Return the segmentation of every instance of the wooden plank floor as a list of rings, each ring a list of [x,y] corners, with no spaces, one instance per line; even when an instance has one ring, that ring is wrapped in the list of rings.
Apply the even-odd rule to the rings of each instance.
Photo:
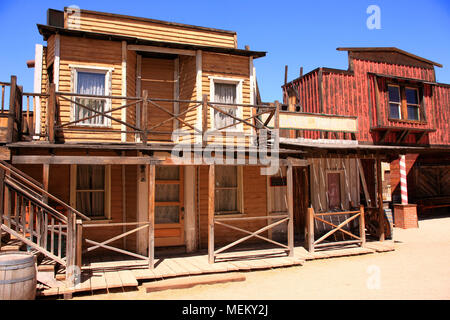
[[[392,241],[383,242],[368,242],[364,248],[354,246],[345,248],[325,249],[311,253],[301,246],[295,246],[294,251],[294,257],[288,257],[284,251],[279,249],[269,249],[251,250],[228,253],[220,255],[214,264],[209,264],[207,254],[196,254],[159,258],[155,258],[155,268],[152,270],[148,268],[147,261],[143,260],[136,260],[128,256],[108,255],[85,258],[80,282],[75,288],[61,287],[37,291],[39,296],[53,296],[68,293],[93,293],[98,290],[118,290],[128,288],[134,288],[139,285],[138,281],[156,281],[170,278],[238,271],[247,271],[304,265],[305,261],[311,260],[390,251],[394,250],[394,245]]]

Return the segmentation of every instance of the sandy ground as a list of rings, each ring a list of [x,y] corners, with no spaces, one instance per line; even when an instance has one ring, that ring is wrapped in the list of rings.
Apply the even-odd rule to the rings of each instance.
[[[175,300],[179,299],[198,300],[208,299],[233,300],[251,299],[249,300],[331,299],[450,299],[450,216],[419,221],[419,229],[395,229],[394,234],[397,249],[393,252],[379,253],[358,256],[309,261],[302,266],[244,273],[248,279],[244,282],[198,286],[193,288],[162,291],[147,294],[142,287],[134,291],[74,297],[74,299],[126,299]]]

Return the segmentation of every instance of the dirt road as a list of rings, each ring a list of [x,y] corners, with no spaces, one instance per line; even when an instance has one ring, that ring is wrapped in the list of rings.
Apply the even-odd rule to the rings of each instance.
[[[164,299],[183,299],[194,300],[213,299],[234,300],[249,299],[253,300],[278,299],[397,299],[450,299],[450,217],[439,218],[419,221],[419,229],[395,229],[396,250],[392,252],[310,261],[303,266],[246,273],[247,278],[245,282],[211,285],[204,285],[188,289],[171,290],[147,294],[141,287],[137,291],[77,297],[74,299],[149,299],[153,300]]]

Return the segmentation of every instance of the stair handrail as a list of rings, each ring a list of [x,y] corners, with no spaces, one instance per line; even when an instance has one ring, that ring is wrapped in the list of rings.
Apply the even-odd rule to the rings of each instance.
[[[10,174],[18,178],[26,184],[31,187],[38,191],[44,196],[56,202],[60,205],[64,207],[68,212],[68,213],[72,212],[84,220],[90,221],[91,219],[77,210],[58,198],[48,192],[42,188],[38,182],[16,168],[12,169],[13,167],[4,161],[0,159],[0,169],[4,170]]]

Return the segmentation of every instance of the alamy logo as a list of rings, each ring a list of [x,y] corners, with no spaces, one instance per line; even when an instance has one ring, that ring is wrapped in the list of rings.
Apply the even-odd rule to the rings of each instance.
[[[366,13],[370,15],[367,19],[366,21],[366,25],[369,30],[377,29],[381,29],[381,11],[379,6],[375,5],[371,5],[367,7]]]
[[[267,130],[262,128],[256,138],[257,144],[252,145],[244,143],[226,143],[231,141],[233,142],[243,138],[242,135],[236,135],[232,132],[226,132],[208,131],[202,135],[203,141],[209,142],[203,148],[201,144],[192,144],[188,142],[193,140],[191,133],[177,128],[172,134],[172,141],[179,141],[172,150],[171,155],[171,159],[175,164],[192,165],[198,165],[202,164],[213,165],[243,165],[248,164],[261,165],[261,175],[272,175],[278,172],[279,168],[279,134],[277,129]]]
[[[68,18],[68,22],[70,30],[71,29],[80,29],[80,7],[76,5],[70,5],[66,10]]]

